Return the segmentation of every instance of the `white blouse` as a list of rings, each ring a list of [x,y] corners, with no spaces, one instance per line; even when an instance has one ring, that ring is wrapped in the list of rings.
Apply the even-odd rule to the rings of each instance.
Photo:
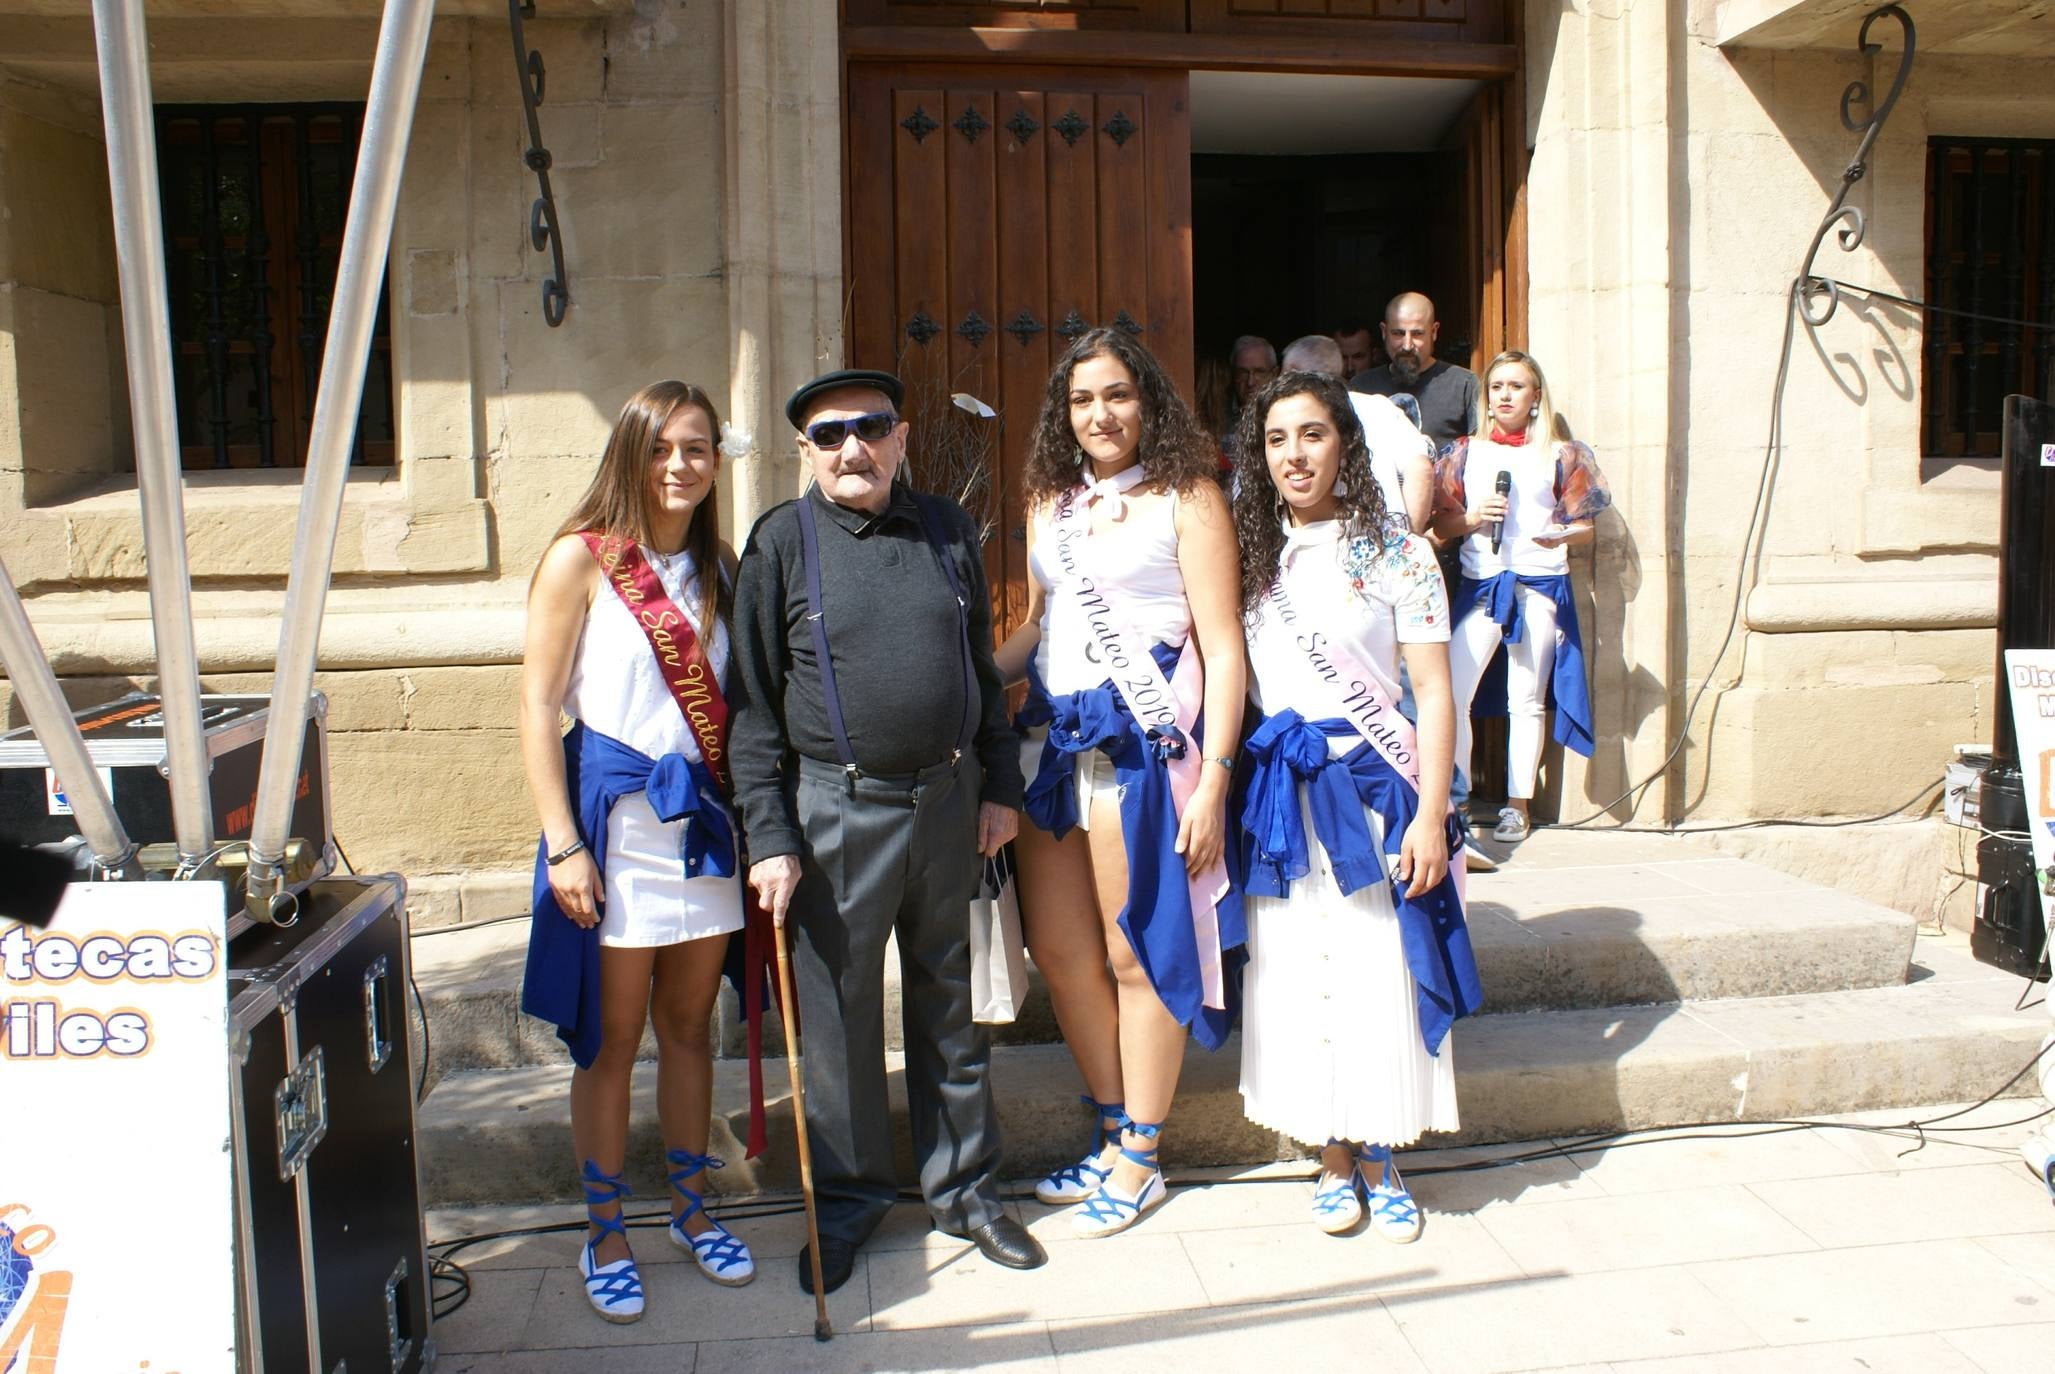
[[[1499,551],[1494,553],[1488,525],[1464,538],[1461,548],[1461,570],[1467,578],[1485,579],[1507,570],[1532,576],[1561,575],[1568,571],[1567,551],[1562,545],[1544,549],[1532,539],[1553,523],[1558,499],[1556,445],[1551,443],[1504,445],[1480,436],[1469,439],[1462,477],[1464,491],[1471,507],[1494,492],[1498,472],[1510,472],[1512,483]]]
[[[651,643],[612,585],[602,575],[584,625],[563,703],[564,713],[654,759],[675,751],[694,761],[702,760],[698,744],[662,675]],[[716,680],[725,684],[730,650],[727,626],[717,623],[710,643],[700,620],[696,562],[690,551],[667,557],[643,546],[641,551],[671,600],[690,620]]]
[[[1450,623],[1447,596],[1433,552],[1424,539],[1410,534],[1388,544],[1371,537],[1344,540],[1341,522],[1329,519],[1288,530],[1279,573],[1292,608],[1294,623],[1286,624],[1274,599],[1265,599],[1245,620],[1251,688],[1256,704],[1267,713],[1291,707],[1311,720],[1334,715],[1340,699],[1335,686],[1323,680],[1308,653],[1310,635],[1323,635],[1374,674],[1391,702],[1399,700],[1399,645],[1449,641]]]
[[[1145,479],[1139,463],[1106,480],[1112,490],[1101,500],[1122,499],[1125,509],[1119,519],[1108,519],[1098,510],[1071,517],[1092,520],[1094,528],[1084,541],[1094,582],[1109,591],[1120,615],[1146,643],[1181,647],[1190,635],[1192,620],[1179,561],[1174,498],[1145,502],[1125,501],[1125,494]],[[1049,693],[1059,695],[1099,687],[1109,674],[1100,666],[1088,621],[1073,595],[1057,550],[1053,504],[1037,512],[1029,569],[1044,592],[1044,611],[1035,667]]]

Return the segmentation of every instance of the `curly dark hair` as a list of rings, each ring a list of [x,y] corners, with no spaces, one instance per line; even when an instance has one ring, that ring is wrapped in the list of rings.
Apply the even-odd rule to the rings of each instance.
[[[1121,330],[1101,327],[1082,334],[1053,366],[1035,423],[1022,480],[1022,497],[1030,510],[1079,484],[1078,443],[1071,423],[1069,400],[1073,370],[1087,359],[1104,356],[1120,362],[1134,379],[1141,404],[1142,428],[1137,450],[1147,482],[1155,489],[1186,493],[1217,472],[1218,450],[1152,352]]]
[[[1254,610],[1277,576],[1284,540],[1282,502],[1271,479],[1264,442],[1265,421],[1273,405],[1293,395],[1312,395],[1325,408],[1343,447],[1336,482],[1342,488],[1337,515],[1350,538],[1374,535],[1384,540],[1390,534],[1389,517],[1379,486],[1371,473],[1367,440],[1347,390],[1340,381],[1322,374],[1287,371],[1266,385],[1243,412],[1238,423],[1234,447],[1235,492],[1232,509],[1241,555],[1241,607],[1245,616]]]

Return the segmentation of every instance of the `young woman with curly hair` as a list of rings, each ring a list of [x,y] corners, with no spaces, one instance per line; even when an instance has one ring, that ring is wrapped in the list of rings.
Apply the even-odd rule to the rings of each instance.
[[[1246,742],[1242,834],[1249,961],[1244,975],[1242,1091],[1249,1119],[1322,1149],[1322,1170],[1312,1196],[1312,1219],[1321,1230],[1339,1234],[1368,1217],[1375,1232],[1401,1244],[1418,1238],[1423,1221],[1392,1160],[1393,1149],[1458,1124],[1449,1027],[1481,1002],[1460,896],[1459,835],[1447,801],[1455,723],[1450,681],[1448,601],[1431,547],[1384,508],[1360,422],[1341,383],[1326,376],[1290,371],[1264,388],[1244,413],[1237,436],[1235,520],[1241,543],[1241,606],[1260,724]],[[1401,655],[1417,701],[1417,730],[1398,710]]]
[[[1213,1048],[1225,1038],[1229,954],[1242,942],[1239,898],[1228,888],[1223,861],[1228,791],[1246,684],[1235,584],[1236,553],[1226,500],[1211,478],[1217,451],[1155,358],[1124,332],[1099,328],[1080,337],[1055,366],[1037,421],[1023,485],[1029,516],[1029,616],[996,655],[1007,680],[1028,679],[1023,755],[1029,820],[1017,843],[1026,935],[1100,1122],[1086,1157],[1040,1181],[1036,1195],[1049,1204],[1082,1203],[1072,1220],[1081,1236],[1108,1236],[1131,1225],[1167,1195],[1156,1156],[1189,1032]]]

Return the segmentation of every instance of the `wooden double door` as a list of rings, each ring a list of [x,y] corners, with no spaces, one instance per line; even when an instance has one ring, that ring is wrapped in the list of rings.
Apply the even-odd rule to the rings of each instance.
[[[1000,632],[1019,622],[1026,609],[1025,522],[1018,481],[1052,365],[1075,338],[1096,325],[1126,329],[1160,357],[1186,396],[1192,381],[1190,144],[1184,71],[851,64],[846,207],[850,222],[849,363],[895,370],[907,385],[915,479],[929,489],[956,488],[967,468],[983,462],[992,533],[985,546]],[[986,403],[998,418],[982,420],[949,401],[959,393]]]
[[[897,371],[907,384],[914,479],[929,489],[951,491],[991,523],[986,558],[996,624],[1003,635],[1026,613],[1027,575],[1019,479],[1053,364],[1074,339],[1094,325],[1126,329],[1157,354],[1187,399],[1194,395],[1191,145],[1188,74],[1184,68],[852,61],[849,65],[845,209],[848,227],[848,362]],[[1443,337],[1470,339],[1472,366],[1525,339],[1525,152],[1517,81],[1485,84],[1452,134],[1448,154],[1460,160],[1460,201],[1448,218],[1461,226],[1459,300],[1442,300]],[[979,420],[949,401],[955,395],[975,396],[998,414]]]

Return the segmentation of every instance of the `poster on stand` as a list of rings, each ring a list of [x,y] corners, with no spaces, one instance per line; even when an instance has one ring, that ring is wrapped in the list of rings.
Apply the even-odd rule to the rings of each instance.
[[[2027,808],[2036,881],[2044,924],[2050,922],[2055,900],[2048,891],[2051,869],[2055,869],[2055,650],[2007,649],[2004,654],[2021,776]]]
[[[8,1374],[214,1374],[235,1369],[233,1218],[226,1028],[225,889],[218,882],[74,883],[46,931],[0,921],[0,1175],[0,1370]]]

